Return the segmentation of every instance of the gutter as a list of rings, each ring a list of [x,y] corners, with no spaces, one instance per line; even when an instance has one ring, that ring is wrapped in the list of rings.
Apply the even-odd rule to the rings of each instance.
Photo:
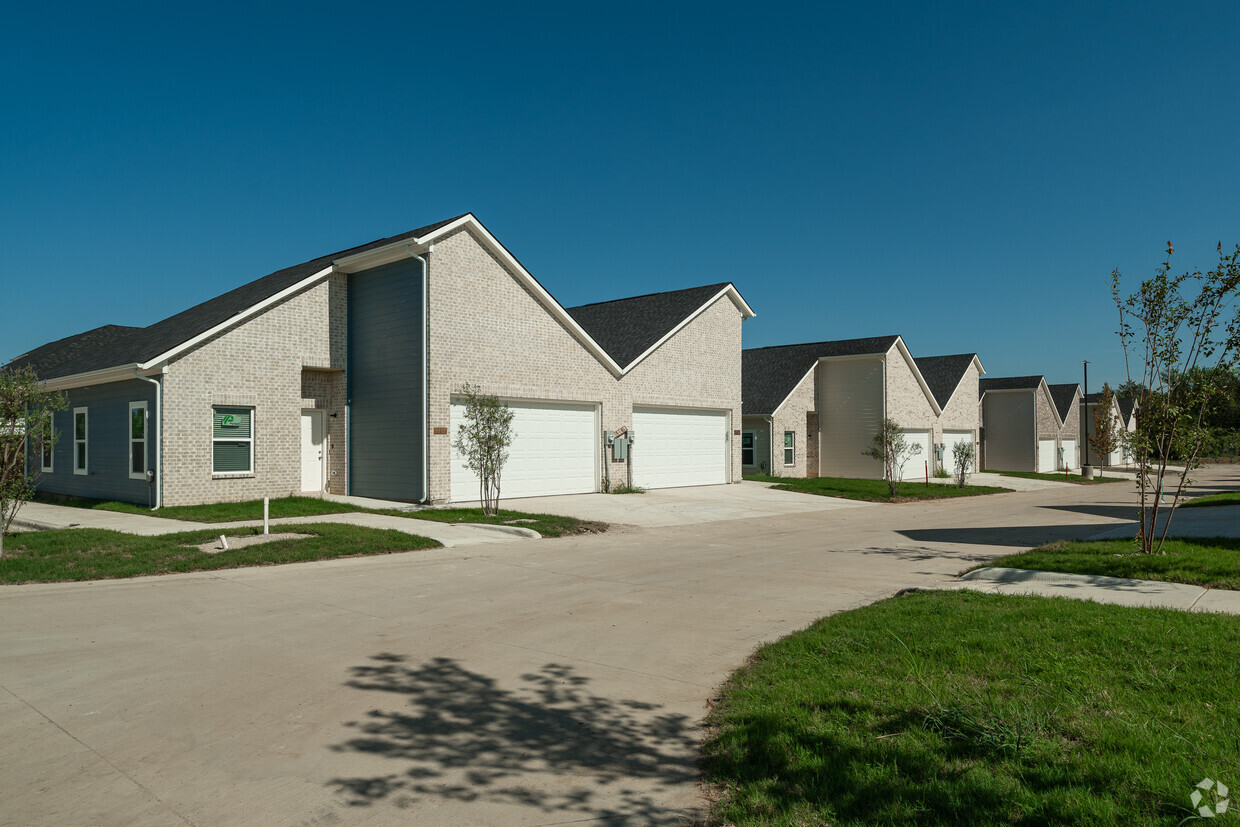
[[[421,354],[423,375],[421,408],[423,444],[422,479],[423,496],[420,502],[424,504],[429,503],[429,460],[430,456],[429,409],[429,365],[428,361],[429,343],[429,309],[428,302],[429,256],[435,246],[431,243],[425,253],[419,254],[413,252],[410,245],[405,245],[405,249],[411,257],[422,263],[422,294],[421,298],[422,320]]]
[[[157,437],[155,441],[155,456],[153,466],[155,476],[152,481],[154,485],[154,504],[151,510],[158,510],[162,505],[162,441],[163,437],[162,404],[163,386],[161,381],[148,377],[139,374],[137,368],[133,368],[133,376],[138,379],[155,385],[157,389],[155,395],[155,418],[157,425]],[[161,375],[165,375],[167,371],[166,365],[160,370]]]

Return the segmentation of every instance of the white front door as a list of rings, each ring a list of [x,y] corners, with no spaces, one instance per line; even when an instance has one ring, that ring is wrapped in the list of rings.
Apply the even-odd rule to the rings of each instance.
[[[301,488],[302,492],[319,493],[323,492],[326,477],[325,470],[326,461],[324,415],[323,410],[303,410],[301,417],[301,437],[302,477]]]
[[[633,415],[634,441],[630,451],[635,486],[646,488],[660,488],[723,484],[728,483],[729,461],[732,443],[729,438],[727,411],[674,409],[635,409]]]

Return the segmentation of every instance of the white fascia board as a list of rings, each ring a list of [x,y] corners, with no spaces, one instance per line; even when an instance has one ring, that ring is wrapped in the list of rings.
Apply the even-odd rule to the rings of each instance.
[[[678,324],[621,370],[621,375],[628,373],[671,338],[697,318],[716,302],[725,295],[730,297],[737,308],[742,314],[742,318],[749,318],[755,315],[730,283],[705,302],[696,310]],[[747,311],[750,316],[744,316]]]
[[[42,381],[42,385],[49,390],[63,390],[113,382],[134,378],[134,371],[141,368],[137,363],[129,364],[58,377]]]
[[[774,417],[800,385],[817,370],[818,365],[817,360],[807,372],[794,386],[780,403],[776,407],[769,416]]]
[[[137,366],[139,370],[147,370],[172,360],[191,348],[225,330],[257,315],[269,307],[287,298],[324,279],[335,270],[334,264],[329,266],[301,280],[287,288],[241,311],[224,321],[152,359]]]
[[[901,337],[897,336],[893,347],[897,348],[912,372],[928,401],[937,418],[943,413],[928,385]]]
[[[963,381],[958,381],[956,385],[953,389],[946,404],[942,407],[944,409],[951,404],[955,394],[959,389]],[[974,353],[971,364],[977,367],[979,374],[985,374],[985,371],[979,359]],[[979,401],[984,394],[979,391],[978,398]],[[960,380],[963,380],[963,375]]]

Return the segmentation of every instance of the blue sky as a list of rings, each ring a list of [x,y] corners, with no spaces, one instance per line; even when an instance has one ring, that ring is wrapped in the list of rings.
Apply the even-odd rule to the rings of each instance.
[[[5,265],[0,360],[104,323],[146,325],[283,266],[472,210],[565,306],[731,280],[759,314],[744,325],[745,347],[901,333],[916,356],[977,351],[991,376],[1043,373],[1052,382],[1080,381],[1082,358],[1091,360],[1090,389],[1124,378],[1107,276],[1117,266],[1132,280],[1150,274],[1174,239],[1177,270],[1213,264],[1215,244],[1240,242],[1240,114],[1235,106],[1240,78],[1240,6],[1233,2],[1065,4],[949,3],[780,4],[258,4],[19,6],[5,12],[10,38],[0,59],[0,243]]]

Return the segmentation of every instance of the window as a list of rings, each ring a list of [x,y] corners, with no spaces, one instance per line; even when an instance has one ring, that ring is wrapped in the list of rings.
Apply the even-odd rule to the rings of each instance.
[[[794,444],[795,432],[791,431],[784,431],[784,466],[791,466],[795,465],[795,455]]]
[[[147,402],[132,402],[129,406],[128,428],[130,465],[129,476],[134,479],[146,479],[147,463],[146,438],[147,420]]]
[[[73,421],[74,459],[73,473],[79,475],[86,475],[88,471],[88,410],[85,406],[73,409]]]
[[[254,469],[253,456],[253,408],[235,407],[213,407],[212,440],[212,449],[213,459],[212,470],[214,474],[252,474]]]
[[[742,431],[741,449],[742,465],[747,466],[753,466],[755,463],[755,454],[754,449],[755,433],[752,431]]]
[[[53,473],[54,453],[54,425],[53,418],[49,415],[37,440],[41,456],[40,469],[42,473]]]

